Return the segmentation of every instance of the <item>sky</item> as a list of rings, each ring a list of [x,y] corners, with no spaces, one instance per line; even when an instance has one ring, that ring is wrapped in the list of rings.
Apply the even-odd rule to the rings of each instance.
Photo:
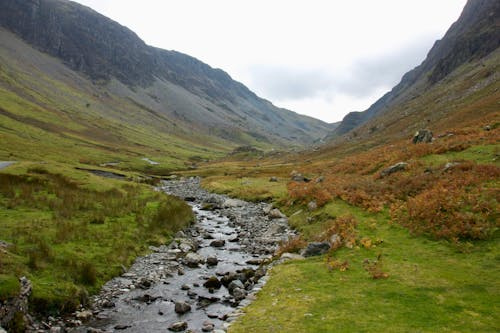
[[[221,68],[260,96],[269,100],[275,105],[330,122],[340,121],[348,112],[365,110],[400,81],[402,75],[422,62],[436,39],[442,38],[449,26],[458,18],[467,0],[236,0],[77,0],[132,30],[149,45],[185,53],[195,57],[215,68]]]

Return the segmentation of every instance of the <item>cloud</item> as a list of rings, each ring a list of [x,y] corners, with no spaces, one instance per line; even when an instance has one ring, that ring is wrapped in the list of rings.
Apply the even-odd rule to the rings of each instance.
[[[272,100],[299,100],[309,98],[335,99],[335,95],[346,95],[358,98],[365,98],[385,87],[389,89],[400,81],[402,75],[423,61],[433,42],[432,37],[418,39],[397,51],[388,50],[386,53],[376,56],[371,55],[366,58],[361,57],[354,60],[349,64],[336,69],[335,64],[313,67],[269,65],[252,66],[249,71],[251,86],[263,95]]]

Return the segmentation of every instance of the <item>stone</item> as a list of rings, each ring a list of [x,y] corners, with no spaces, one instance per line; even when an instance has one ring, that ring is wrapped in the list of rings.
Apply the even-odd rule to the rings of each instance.
[[[58,326],[54,326],[50,328],[49,332],[52,333],[60,333],[64,332],[62,327]]]
[[[179,314],[183,314],[188,312],[191,311],[191,307],[188,303],[181,301],[177,302],[175,302],[175,312]]]
[[[383,170],[382,171],[380,175],[383,176],[381,177],[387,176],[393,173],[405,170],[407,169],[408,163],[404,162],[399,162]]]
[[[338,248],[342,245],[342,241],[340,236],[338,234],[334,234],[329,238],[329,242],[332,248]]]
[[[234,289],[238,288],[243,289],[245,288],[243,284],[240,280],[234,280],[230,282],[227,288],[228,288],[229,292],[232,293]]]
[[[294,253],[290,253],[286,252],[282,254],[280,258],[286,260],[301,260],[305,259],[305,257],[301,255]]]
[[[321,177],[316,178],[315,182],[318,183],[322,183],[324,180],[324,176],[319,176]]]
[[[187,284],[183,284],[181,287],[181,290],[190,290],[190,288]]]
[[[210,246],[213,247],[223,247],[225,244],[225,240],[219,239],[220,240],[215,240],[210,243]]]
[[[305,257],[316,256],[324,254],[329,251],[331,245],[327,242],[312,242],[307,245],[307,247],[302,251],[301,255]]]
[[[414,136],[412,140],[412,141],[414,144],[421,143],[428,143],[432,142],[433,138],[433,132],[427,129],[422,129],[418,131],[417,131]]]
[[[188,326],[187,322],[183,321],[179,322],[174,323],[168,327],[168,330],[175,332],[180,332],[185,331],[188,327]]]
[[[220,282],[226,287],[228,287],[228,286],[233,280],[237,279],[237,277],[236,273],[232,272],[226,274],[221,278]]]
[[[459,165],[461,163],[455,162],[448,162],[444,167],[443,171],[447,171]]]
[[[274,218],[272,219],[281,218],[286,218],[286,214],[285,216],[279,209],[275,208],[269,212],[269,217]]]
[[[84,320],[86,320],[92,317],[93,314],[92,311],[88,310],[84,310],[80,311],[77,311],[75,315],[77,319]]]
[[[207,279],[203,285],[205,287],[208,289],[212,288],[219,289],[221,286],[222,285],[218,278],[215,276],[211,276],[211,277]]]
[[[223,207],[226,208],[234,208],[243,206],[245,204],[244,201],[236,199],[226,199],[223,204]]]
[[[196,253],[192,252],[191,252],[187,254],[184,259],[185,263],[188,267],[195,268],[197,267],[205,261],[203,257]]]
[[[208,256],[206,260],[206,264],[209,266],[216,266],[218,263],[218,258],[214,256]]]
[[[317,201],[310,201],[307,205],[307,207],[309,211],[313,211],[317,209],[318,207],[318,206],[316,202]]]
[[[124,330],[132,326],[128,325],[122,324],[117,324],[119,325],[115,325],[114,328],[116,330]]]
[[[244,299],[246,296],[246,291],[243,289],[239,288],[235,288],[232,293],[232,294],[236,301],[240,301]]]
[[[214,328],[214,324],[210,322],[206,321],[204,323],[203,321],[202,327],[202,331],[205,332],[213,332]]]
[[[274,177],[270,177],[269,182],[278,182],[278,178],[273,176]]]

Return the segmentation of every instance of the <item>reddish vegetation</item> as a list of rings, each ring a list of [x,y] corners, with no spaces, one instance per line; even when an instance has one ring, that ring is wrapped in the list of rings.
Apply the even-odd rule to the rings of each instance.
[[[432,144],[412,144],[407,141],[379,147],[341,159],[306,167],[300,171],[306,174],[323,176],[325,181],[318,183],[291,182],[288,186],[289,195],[294,204],[305,204],[314,199],[320,207],[334,198],[341,199],[353,205],[375,212],[390,208],[393,221],[400,223],[415,233],[424,233],[437,238],[456,239],[486,239],[499,227],[498,216],[498,204],[500,192],[498,181],[500,174],[500,168],[494,164],[480,164],[471,161],[459,160],[457,164],[432,166],[421,159],[423,156],[462,151],[472,146],[498,143],[498,127],[487,131],[480,126],[471,129],[453,130],[436,139]],[[380,171],[400,161],[408,162],[407,169],[382,177]]]

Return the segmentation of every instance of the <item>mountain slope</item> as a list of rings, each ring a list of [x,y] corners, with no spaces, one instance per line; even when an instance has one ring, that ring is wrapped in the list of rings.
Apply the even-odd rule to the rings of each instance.
[[[178,52],[158,49],[147,45],[130,30],[84,6],[65,0],[34,0],[28,1],[7,0],[0,2],[0,25],[7,29],[2,31],[2,80],[0,84],[5,95],[14,94],[18,100],[29,100],[46,111],[61,112],[61,106],[71,106],[63,112],[74,112],[86,120],[87,125],[78,119],[79,126],[100,127],[101,146],[110,144],[103,137],[119,136],[118,142],[126,141],[129,134],[117,133],[117,128],[141,125],[141,131],[152,137],[182,138],[210,150],[214,145],[223,150],[228,150],[239,145],[255,145],[263,147],[298,146],[311,143],[323,137],[332,128],[324,122],[276,107],[269,102],[260,98],[220,69],[214,69],[198,60]],[[96,123],[101,116],[115,123],[111,128]],[[11,109],[3,111],[9,113],[11,119],[16,112]],[[41,97],[33,101],[32,91]],[[64,90],[73,88],[71,96]],[[143,146],[152,147],[150,143],[141,142]],[[25,40],[20,41],[9,32]],[[56,89],[46,89],[47,84]],[[41,56],[40,51],[50,56]]]
[[[353,112],[348,114],[337,128],[328,137],[333,138],[339,137],[366,123],[371,119],[387,113],[405,103],[409,103],[436,89],[449,89],[444,87],[447,83],[443,81],[454,71],[462,67],[470,65],[469,70],[473,71],[474,64],[486,65],[479,61],[497,50],[500,44],[500,2],[493,0],[468,1],[460,17],[450,28],[442,39],[437,41],[429,52],[425,60],[418,66],[404,75],[400,83],[387,93],[364,112]],[[475,83],[486,80],[491,83],[497,80],[495,72],[495,64],[489,62],[490,66],[487,70],[493,77],[485,74],[481,77],[474,77]],[[383,125],[371,124],[372,131],[376,128],[380,129]],[[467,76],[466,72],[462,72],[461,76]],[[397,118],[400,112],[393,116]],[[352,134],[347,137],[353,138]],[[460,92],[455,89],[456,94]]]

